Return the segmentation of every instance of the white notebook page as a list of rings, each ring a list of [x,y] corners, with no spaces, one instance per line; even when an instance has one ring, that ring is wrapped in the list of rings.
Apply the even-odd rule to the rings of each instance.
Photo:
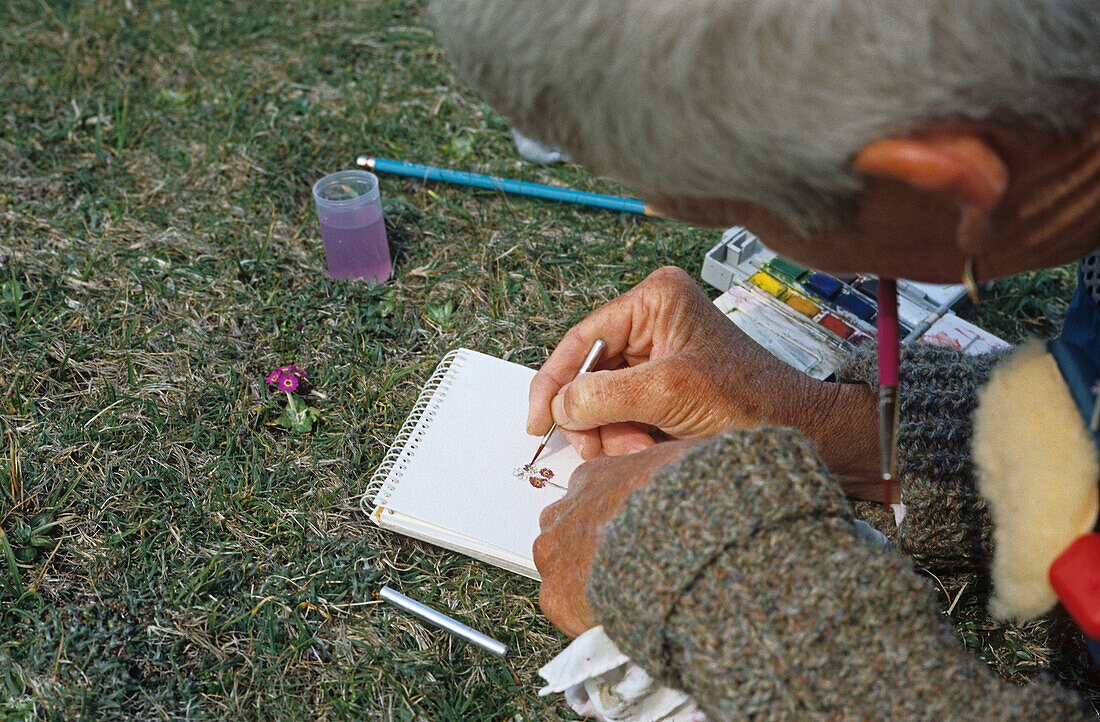
[[[533,542],[539,533],[538,516],[542,508],[561,497],[565,492],[549,484],[536,489],[525,475],[517,478],[515,471],[528,464],[542,439],[525,434],[529,383],[535,372],[528,368],[473,351],[460,350],[450,385],[440,390],[432,415],[428,412],[418,425],[424,430],[416,449],[395,478],[387,480],[376,498],[386,508],[486,544],[502,548],[529,559]],[[537,469],[551,469],[555,484],[567,485],[571,472],[583,461],[559,434],[555,434],[535,465]]]

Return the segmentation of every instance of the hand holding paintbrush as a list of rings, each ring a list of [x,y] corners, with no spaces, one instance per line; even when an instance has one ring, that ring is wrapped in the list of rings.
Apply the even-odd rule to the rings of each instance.
[[[598,338],[593,344],[589,352],[579,370],[577,375],[588,372],[593,368],[600,358],[606,346],[605,342]],[[551,437],[557,429],[557,424],[555,421],[547,433],[543,438],[529,465],[533,465],[546,446]]]

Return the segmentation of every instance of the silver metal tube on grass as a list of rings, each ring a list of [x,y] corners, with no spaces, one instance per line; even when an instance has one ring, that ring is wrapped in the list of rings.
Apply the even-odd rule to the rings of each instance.
[[[434,181],[476,187],[513,194],[584,205],[659,218],[659,214],[640,200],[612,196],[522,181],[388,159],[359,156],[356,161],[358,165],[374,172],[401,175],[427,181]]]
[[[477,646],[501,657],[506,657],[509,651],[508,646],[442,613],[408,597],[387,586],[383,586],[379,592],[379,596],[384,600]]]

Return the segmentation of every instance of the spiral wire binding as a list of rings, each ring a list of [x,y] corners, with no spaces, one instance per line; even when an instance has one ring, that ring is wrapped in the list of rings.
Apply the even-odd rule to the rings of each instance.
[[[371,519],[387,502],[417,449],[440,404],[454,381],[455,376],[465,360],[465,349],[456,349],[445,355],[423,388],[413,408],[369,483],[360,501],[360,508]]]

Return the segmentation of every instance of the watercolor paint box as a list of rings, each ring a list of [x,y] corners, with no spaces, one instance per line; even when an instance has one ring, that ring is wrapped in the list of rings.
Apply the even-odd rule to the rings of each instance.
[[[871,275],[839,277],[804,268],[777,255],[745,228],[736,227],[725,230],[720,242],[705,255],[701,278],[723,292],[715,301],[716,306],[753,339],[782,360],[816,378],[828,378],[851,348],[875,341],[876,279]],[[917,340],[955,347],[971,354],[1009,347],[1004,340],[958,317],[952,310],[967,301],[964,286],[920,283],[898,279],[898,316],[903,344]]]

